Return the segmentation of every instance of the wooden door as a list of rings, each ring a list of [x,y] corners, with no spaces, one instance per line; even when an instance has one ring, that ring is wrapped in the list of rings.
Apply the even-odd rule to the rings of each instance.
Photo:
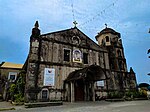
[[[75,101],[84,101],[84,85],[83,80],[77,80],[75,83]]]

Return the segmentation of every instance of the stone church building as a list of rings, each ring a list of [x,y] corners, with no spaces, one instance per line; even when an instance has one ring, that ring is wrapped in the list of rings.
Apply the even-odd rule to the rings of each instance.
[[[26,70],[25,98],[26,102],[37,101],[43,101],[62,100],[74,102],[75,101],[95,101],[95,95],[100,95],[101,91],[105,91],[106,95],[110,91],[123,91],[137,88],[136,87],[136,77],[132,67],[128,73],[127,66],[120,34],[114,30],[110,28],[105,28],[96,35],[95,37],[98,42],[98,44],[93,41],[76,27],[64,30],[49,33],[45,34],[40,34],[39,25],[36,20],[35,26],[32,30],[32,34],[30,38],[30,45],[29,54],[23,68]]]

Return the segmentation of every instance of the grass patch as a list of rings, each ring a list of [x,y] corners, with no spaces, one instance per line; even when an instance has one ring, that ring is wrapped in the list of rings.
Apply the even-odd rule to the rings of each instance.
[[[11,110],[15,110],[15,108],[0,108],[0,111],[4,111]]]

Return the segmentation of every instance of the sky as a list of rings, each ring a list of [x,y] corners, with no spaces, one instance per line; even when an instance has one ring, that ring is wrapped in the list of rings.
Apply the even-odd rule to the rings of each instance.
[[[31,33],[32,28],[34,27],[35,21],[39,20],[40,29],[42,34],[51,32],[58,31],[74,27],[73,21],[77,21],[77,27],[84,33],[89,37],[96,42],[95,37],[101,30],[105,28],[105,22],[108,27],[112,28],[121,34],[128,70],[132,67],[136,74],[138,84],[139,83],[145,82],[150,84],[150,76],[146,75],[150,72],[150,58],[148,58],[147,50],[150,48],[150,33],[148,33],[150,26],[150,0],[0,0],[0,62],[8,62],[19,63],[24,64],[25,61],[29,52],[29,41]]]

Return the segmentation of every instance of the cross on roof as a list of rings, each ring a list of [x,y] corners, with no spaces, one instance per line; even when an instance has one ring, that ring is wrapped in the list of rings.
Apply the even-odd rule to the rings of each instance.
[[[78,23],[75,21],[73,22],[74,26],[75,28]]]
[[[106,28],[107,28],[107,24],[105,23]]]

